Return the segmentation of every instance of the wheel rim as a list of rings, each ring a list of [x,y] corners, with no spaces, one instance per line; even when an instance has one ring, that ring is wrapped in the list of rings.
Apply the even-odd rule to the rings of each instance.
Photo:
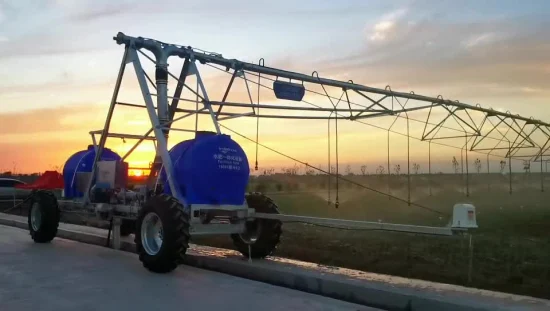
[[[157,254],[160,250],[163,242],[163,228],[162,223],[159,217],[156,213],[151,212],[145,216],[142,222],[141,231],[141,241],[144,249],[146,253],[153,256]]]
[[[41,223],[41,219],[42,217],[39,203],[38,202],[34,202],[31,208],[31,226],[34,231],[38,231],[40,229]]]
[[[247,244],[254,244],[257,240],[258,239],[261,228],[261,222],[257,220],[249,222],[248,221],[245,225],[245,232],[244,232],[239,235],[242,241]]]

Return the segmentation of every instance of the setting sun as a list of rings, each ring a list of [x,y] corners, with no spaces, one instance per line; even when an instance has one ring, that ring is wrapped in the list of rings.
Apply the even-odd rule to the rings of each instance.
[[[144,172],[142,169],[129,169],[128,174],[130,176],[140,177],[146,174]]]

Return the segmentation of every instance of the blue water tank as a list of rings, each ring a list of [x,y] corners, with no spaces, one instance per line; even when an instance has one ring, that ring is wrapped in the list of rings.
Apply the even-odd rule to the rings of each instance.
[[[175,145],[169,152],[174,169],[174,175],[179,185],[181,193],[188,204],[237,205],[244,205],[246,188],[249,180],[249,165],[247,157],[243,149],[227,135],[219,135],[209,132],[197,132],[194,139],[183,141]],[[166,194],[171,194],[170,188],[167,182],[164,168],[160,176]]]
[[[65,198],[75,198],[82,197],[83,193],[77,191],[77,187],[76,172],[91,172],[96,153],[93,145],[89,145],[87,150],[84,150],[77,152],[70,157],[66,162],[63,169],[64,187],[64,194]],[[118,154],[107,148],[104,148],[100,161],[118,161],[122,159]]]

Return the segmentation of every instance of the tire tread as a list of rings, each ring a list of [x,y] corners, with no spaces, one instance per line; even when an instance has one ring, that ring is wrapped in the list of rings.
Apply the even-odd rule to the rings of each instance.
[[[138,217],[135,235],[135,239],[136,249],[139,255],[139,259],[147,270],[158,273],[166,273],[175,269],[183,260],[186,252],[189,247],[188,243],[190,238],[189,230],[190,226],[188,214],[183,211],[183,206],[174,198],[165,194],[160,194],[149,199],[149,200],[140,211]],[[162,246],[158,253],[154,256],[147,254],[143,248],[141,240],[141,227],[144,216],[151,212],[155,212],[161,219],[164,233]]]
[[[273,254],[279,245],[282,234],[282,222],[278,220],[268,219],[257,219],[255,220],[261,222],[262,229],[256,242],[250,246],[251,251],[249,255],[249,247],[241,238],[239,234],[232,234],[231,237],[236,248],[242,254],[247,257],[249,256],[253,258],[264,258]],[[256,212],[279,214],[278,207],[272,199],[259,192],[253,192],[246,195],[246,200],[249,207],[254,208]]]
[[[29,231],[32,238],[36,243],[49,243],[56,237],[60,220],[60,212],[56,196],[51,191],[39,190],[31,193],[30,205],[28,213],[28,221]],[[32,207],[35,202],[39,202],[42,214],[41,225],[38,231],[33,230],[31,222],[31,217]]]

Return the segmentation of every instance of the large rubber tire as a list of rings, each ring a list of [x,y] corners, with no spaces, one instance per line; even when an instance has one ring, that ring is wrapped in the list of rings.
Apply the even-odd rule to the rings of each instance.
[[[135,233],[136,221],[125,219],[123,219],[120,226],[120,235],[124,237],[131,235],[129,234]]]
[[[189,229],[189,215],[184,212],[182,204],[174,198],[165,194],[161,194],[150,198],[140,211],[137,220],[137,224],[135,234],[135,240],[136,248],[140,260],[145,268],[156,273],[168,273],[175,269],[182,261],[189,246],[188,242],[190,238]],[[144,240],[142,240],[144,220],[150,213],[152,217],[157,217],[162,226],[162,243],[156,253],[149,253],[144,246]]]
[[[273,254],[279,244],[282,231],[282,222],[278,220],[264,219],[256,219],[253,221],[248,221],[246,225],[247,231],[243,234],[232,234],[231,237],[237,250],[247,257],[256,258],[264,258]],[[279,214],[278,208],[272,199],[260,193],[251,193],[246,196],[246,200],[249,208],[254,208],[257,213],[268,213]],[[253,231],[256,239],[253,243],[248,237]],[[249,252],[249,244],[250,246],[250,255]]]
[[[28,225],[30,234],[33,240],[38,243],[47,243],[52,241],[56,236],[60,219],[60,211],[58,205],[57,199],[52,192],[40,190],[41,191],[36,191],[31,194],[30,202],[30,206],[28,214]],[[36,219],[37,214],[38,212],[39,220]]]

